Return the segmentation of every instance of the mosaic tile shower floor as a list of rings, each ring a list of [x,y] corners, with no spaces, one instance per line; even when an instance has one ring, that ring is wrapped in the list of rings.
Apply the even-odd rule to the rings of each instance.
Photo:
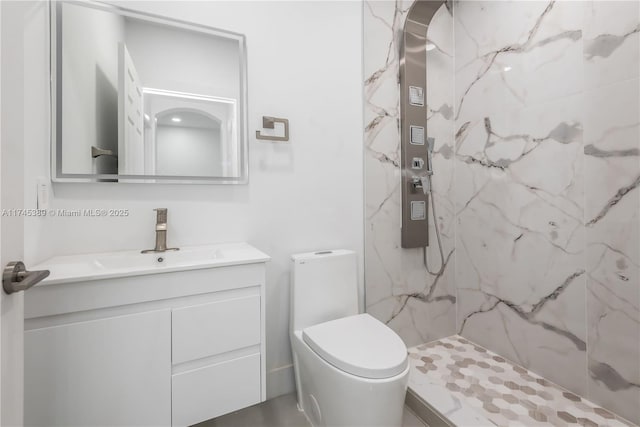
[[[524,426],[539,425],[568,426],[579,425],[591,427],[602,426],[633,426],[633,424],[579,396],[574,394],[515,364],[459,336],[454,336],[410,348],[409,355],[411,370],[409,387],[431,405],[429,396],[421,394],[420,385],[428,382],[429,387],[438,386],[444,387],[453,396],[497,426]],[[433,397],[433,387],[428,392]]]

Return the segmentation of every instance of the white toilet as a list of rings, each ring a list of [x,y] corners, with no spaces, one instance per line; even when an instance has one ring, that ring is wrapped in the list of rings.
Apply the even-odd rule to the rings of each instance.
[[[328,426],[377,426],[400,427],[409,371],[406,346],[397,334],[385,325],[367,314],[358,314],[357,263],[355,253],[346,249],[293,255],[290,335],[292,346],[299,407],[315,427]]]

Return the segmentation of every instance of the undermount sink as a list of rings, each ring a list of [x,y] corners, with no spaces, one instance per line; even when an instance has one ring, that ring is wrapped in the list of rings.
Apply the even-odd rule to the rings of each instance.
[[[246,243],[226,243],[222,244],[184,247],[176,251],[172,251],[145,253],[138,251],[128,251],[105,253],[74,255],[53,257],[33,267],[38,270],[45,269],[49,270],[52,274],[39,285],[46,285],[117,277],[142,275],[193,269],[209,268],[266,261],[270,257]]]

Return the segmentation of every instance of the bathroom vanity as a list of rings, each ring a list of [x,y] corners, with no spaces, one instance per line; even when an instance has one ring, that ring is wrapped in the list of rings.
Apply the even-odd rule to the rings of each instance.
[[[184,248],[176,252],[141,254],[137,251],[103,254],[55,257],[36,267],[51,270],[51,276],[25,294],[25,425],[127,425],[182,426],[191,425],[265,400],[265,264],[269,257],[246,243]]]

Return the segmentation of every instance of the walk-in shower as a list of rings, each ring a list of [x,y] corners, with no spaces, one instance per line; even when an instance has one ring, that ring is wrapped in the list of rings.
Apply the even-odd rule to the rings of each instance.
[[[427,87],[427,52],[436,46],[428,40],[427,33],[429,25],[434,15],[444,3],[443,1],[415,1],[409,11],[405,22],[400,55],[401,117],[402,218],[401,239],[402,248],[424,248],[423,256],[425,265],[429,270],[427,265],[426,248],[429,244],[428,215],[430,198],[435,230],[441,261],[439,271],[429,273],[440,275],[445,266],[440,233],[437,222],[431,179],[433,173],[432,162],[435,140],[429,133],[427,125],[428,104]]]
[[[364,0],[365,192],[365,284],[367,312],[385,322],[407,342],[412,362],[409,390],[456,425],[521,424],[640,425],[640,172],[640,1],[477,0],[408,2]],[[439,276],[426,272],[422,252],[425,245],[431,270],[439,268],[436,230],[440,230],[446,267]],[[468,403],[488,420],[452,420],[453,406],[463,408]],[[434,197],[438,225],[432,219]]]

